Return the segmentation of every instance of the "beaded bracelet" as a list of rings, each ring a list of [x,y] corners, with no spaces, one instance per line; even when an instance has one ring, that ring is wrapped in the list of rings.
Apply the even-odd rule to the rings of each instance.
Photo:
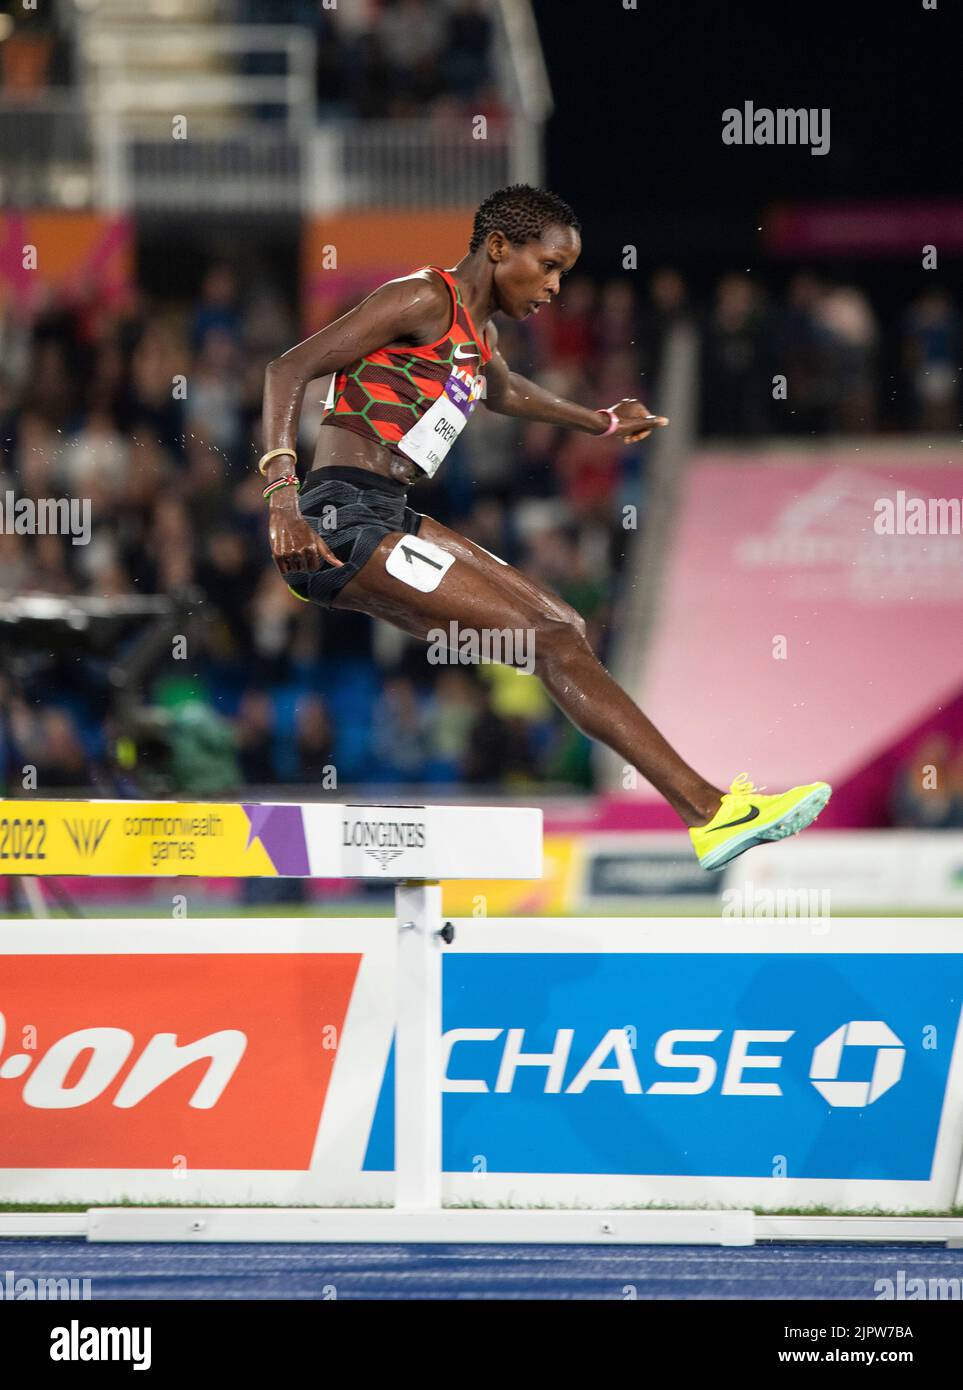
[[[301,486],[300,481],[294,473],[287,473],[272,481],[262,492],[262,496],[267,499],[275,492],[290,486],[294,486],[299,493]]]

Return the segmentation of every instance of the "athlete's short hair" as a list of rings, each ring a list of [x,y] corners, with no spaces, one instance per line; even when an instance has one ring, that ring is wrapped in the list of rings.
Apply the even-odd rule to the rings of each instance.
[[[515,184],[493,192],[480,205],[475,213],[472,236],[469,247],[470,252],[477,250],[493,230],[501,230],[512,244],[519,245],[540,237],[548,226],[558,224],[581,231],[581,224],[570,206],[554,193],[525,184]]]

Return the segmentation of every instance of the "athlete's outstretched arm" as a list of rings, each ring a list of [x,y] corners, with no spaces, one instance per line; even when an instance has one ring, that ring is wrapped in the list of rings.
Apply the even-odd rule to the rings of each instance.
[[[511,370],[495,346],[492,357],[485,369],[487,407],[497,413],[564,426],[597,435],[606,434],[610,421],[603,413],[577,404],[560,397]],[[628,441],[646,438],[652,428],[665,426],[669,421],[664,417],[651,415],[642,403],[633,399],[624,399],[612,407],[620,421],[615,437]],[[489,328],[490,341],[496,336]],[[647,427],[640,431],[640,424]]]

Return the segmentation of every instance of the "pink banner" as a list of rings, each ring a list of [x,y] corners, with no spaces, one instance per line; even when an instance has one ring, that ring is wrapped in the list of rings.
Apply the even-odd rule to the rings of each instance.
[[[963,249],[963,200],[928,200],[900,203],[844,201],[776,206],[766,214],[764,240],[767,251],[773,256],[802,257],[843,254],[863,257],[910,256],[918,263],[925,245],[935,245],[941,254],[959,254]]]
[[[705,453],[693,460],[685,479],[657,625],[639,685],[643,707],[683,756],[706,776],[725,786],[741,770],[772,791],[818,779],[828,779],[841,793],[898,742],[920,730],[963,691],[963,454],[880,449],[790,452],[747,460],[743,454]],[[868,806],[863,794],[860,815],[871,820],[885,818],[885,806]],[[826,823],[836,823],[845,798],[831,809]],[[640,797],[649,801],[656,795],[648,786]]]

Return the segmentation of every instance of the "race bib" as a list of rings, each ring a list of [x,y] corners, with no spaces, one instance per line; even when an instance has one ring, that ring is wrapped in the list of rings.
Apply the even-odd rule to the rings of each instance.
[[[386,572],[409,586],[426,593],[435,590],[455,560],[454,555],[424,538],[405,535],[393,547],[386,561]]]
[[[476,376],[467,371],[456,368],[449,376],[441,395],[417,422],[397,443],[398,450],[410,458],[430,477],[434,475],[468,420],[477,400],[485,394],[485,377],[480,373]]]

